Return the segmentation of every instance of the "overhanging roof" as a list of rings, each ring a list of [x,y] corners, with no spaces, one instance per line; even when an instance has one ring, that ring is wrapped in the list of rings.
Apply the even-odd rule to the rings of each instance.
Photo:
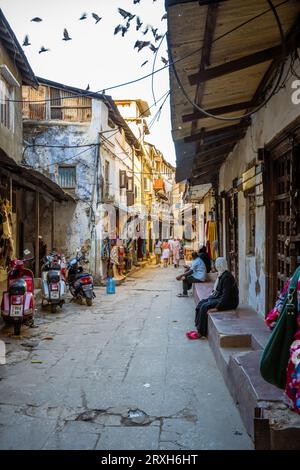
[[[196,110],[189,100],[214,114],[229,117],[241,117],[248,111],[256,108],[263,100],[269,85],[273,82],[282,61],[283,50],[278,25],[267,1],[263,0],[228,0],[202,1],[166,0],[166,7],[168,11],[168,38],[170,55],[181,83],[177,81],[172,65],[170,67],[172,133],[176,151],[177,165],[176,182],[188,178],[196,184],[209,183],[216,177],[222,164],[239,140],[244,136],[250,121],[242,118],[231,121],[222,121],[215,118],[207,117]],[[296,0],[285,2],[274,0],[285,36],[285,54],[288,55],[297,45],[299,26],[300,2]],[[184,96],[180,84],[184,89],[189,99]]]
[[[9,157],[0,149],[0,171],[7,172],[11,173],[12,178],[16,180],[21,186],[30,188],[42,193],[50,197],[51,198],[61,202],[64,201],[74,201],[74,198],[63,190],[61,187],[49,178],[38,171],[34,169],[27,167],[19,165],[12,159]]]
[[[24,84],[32,86],[36,88],[38,86],[38,82],[20,45],[15,35],[1,9],[0,10],[0,40],[7,52],[12,61],[16,66],[20,72]]]

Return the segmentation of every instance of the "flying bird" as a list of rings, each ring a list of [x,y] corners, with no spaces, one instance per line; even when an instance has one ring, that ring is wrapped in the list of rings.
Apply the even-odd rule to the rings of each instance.
[[[141,18],[137,16],[136,19],[136,29],[137,31],[141,28],[143,24],[140,19]]]
[[[129,28],[123,26],[121,29],[122,33],[122,37],[124,37]]]
[[[83,13],[79,19],[80,20],[85,20],[87,17],[87,13]]]
[[[147,34],[149,30],[149,26],[146,26],[145,31],[144,29],[143,33],[145,36]]]
[[[155,39],[157,34],[158,28],[154,29],[152,26],[151,29],[154,37]]]
[[[149,46],[150,50],[154,53],[156,53],[158,49],[158,47],[156,47],[151,43]]]
[[[136,16],[127,11],[121,8],[118,8],[118,12],[122,15],[124,19],[128,18],[129,22],[130,21]]]
[[[96,13],[92,13],[93,18],[96,20],[95,23],[96,25],[102,18],[103,17],[99,17]]]
[[[148,41],[141,41],[137,40],[134,46],[134,49],[137,48],[139,53],[144,47],[146,47],[150,45],[150,42]]]
[[[64,36],[62,40],[67,41],[72,40],[72,39],[69,35],[67,29],[65,28],[63,32],[63,36]]]
[[[43,46],[42,46],[39,51],[39,54],[41,54],[41,53],[50,51],[50,49],[46,48]]]
[[[118,34],[121,30],[122,32],[122,25],[119,24],[115,29],[114,31],[114,35]]]
[[[162,21],[166,19],[167,19],[167,13],[166,13],[162,16],[161,21]]]
[[[23,44],[24,48],[26,46],[32,45],[31,44],[29,41],[29,35],[25,35],[24,42],[23,40]]]
[[[42,19],[38,17],[35,17],[30,20],[32,22],[39,22],[44,21]]]
[[[161,38],[162,40],[163,35],[156,35],[155,40],[157,43]]]
[[[141,67],[145,66],[149,61],[147,60],[141,64]]]
[[[165,66],[169,64],[168,63],[169,61],[163,57],[161,57],[161,60]]]
[[[140,0],[133,0],[134,5],[135,4],[140,3]]]

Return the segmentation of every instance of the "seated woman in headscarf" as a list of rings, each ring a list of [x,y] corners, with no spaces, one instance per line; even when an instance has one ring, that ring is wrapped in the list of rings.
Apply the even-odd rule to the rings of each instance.
[[[195,324],[197,331],[192,331],[185,334],[190,339],[196,339],[207,336],[208,318],[208,310],[214,308],[221,311],[223,310],[236,309],[239,303],[239,293],[237,284],[233,275],[228,270],[226,258],[220,257],[215,261],[215,266],[218,272],[218,276],[211,295],[206,299],[201,300],[197,306],[195,320]]]

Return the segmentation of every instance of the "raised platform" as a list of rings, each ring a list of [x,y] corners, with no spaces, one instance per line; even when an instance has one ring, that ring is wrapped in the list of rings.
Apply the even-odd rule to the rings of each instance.
[[[285,403],[285,397],[283,391],[264,381],[260,374],[259,363],[262,351],[271,333],[262,319],[253,309],[245,305],[241,305],[235,310],[219,312],[214,309],[209,311],[208,328],[208,338],[219,368],[226,384],[232,396],[238,407],[240,414],[248,433],[252,438],[257,449],[300,449],[300,416],[290,410]],[[201,299],[206,298],[212,290],[212,282],[194,285],[194,297],[196,304]]]

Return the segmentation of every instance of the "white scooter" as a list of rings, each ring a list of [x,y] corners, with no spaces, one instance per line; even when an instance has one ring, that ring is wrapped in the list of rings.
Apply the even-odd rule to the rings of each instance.
[[[62,307],[65,302],[66,283],[64,277],[65,267],[65,262],[64,257],[54,252],[47,256],[43,257],[42,276],[42,307],[45,301],[51,306],[51,312],[56,314],[57,306]]]

